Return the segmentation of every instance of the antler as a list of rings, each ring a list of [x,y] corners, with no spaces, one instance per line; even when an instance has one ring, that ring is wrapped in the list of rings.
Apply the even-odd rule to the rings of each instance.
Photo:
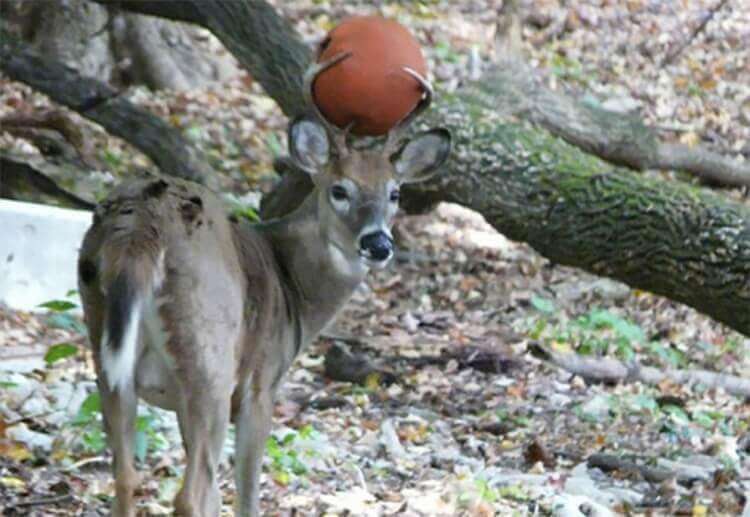
[[[405,130],[412,121],[421,113],[428,108],[432,101],[433,93],[433,89],[430,83],[416,71],[408,67],[402,67],[402,70],[412,76],[419,84],[422,90],[422,96],[420,100],[413,110],[404,117],[388,132],[384,148],[384,153],[390,154],[396,151]]]
[[[337,54],[323,62],[313,62],[308,68],[304,75],[303,92],[304,98],[307,104],[312,107],[316,115],[329,134],[338,152],[339,156],[344,156],[348,154],[347,135],[353,124],[348,125],[343,130],[329,122],[319,109],[314,99],[313,88],[315,80],[320,73],[337,64],[352,55],[352,52],[348,51]]]

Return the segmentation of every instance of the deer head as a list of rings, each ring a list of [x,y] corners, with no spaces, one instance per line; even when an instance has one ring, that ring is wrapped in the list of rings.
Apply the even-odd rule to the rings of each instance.
[[[350,260],[358,260],[366,267],[382,269],[393,255],[393,241],[390,230],[398,205],[401,185],[424,180],[432,176],[449,155],[451,146],[450,133],[442,127],[418,134],[404,145],[400,145],[403,135],[410,122],[431,103],[432,89],[427,81],[409,67],[403,69],[422,88],[423,96],[417,106],[388,133],[381,149],[353,149],[348,142],[349,128],[341,129],[330,124],[320,112],[313,99],[313,83],[319,73],[348,57],[350,53],[342,53],[325,62],[312,64],[305,75],[304,86],[305,96],[314,113],[313,117],[300,117],[289,125],[290,154],[298,166],[310,175],[316,188],[318,218],[323,238]]]

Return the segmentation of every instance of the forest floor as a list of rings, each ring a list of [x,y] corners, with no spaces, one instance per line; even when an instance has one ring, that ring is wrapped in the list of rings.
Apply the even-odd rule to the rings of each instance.
[[[399,217],[395,230],[402,252],[388,269],[371,275],[330,329],[295,362],[280,395],[264,464],[262,506],[268,515],[731,515],[750,514],[750,394],[734,395],[720,387],[674,381],[597,383],[540,359],[539,349],[586,358],[601,357],[668,370],[718,372],[722,379],[750,378],[750,340],[687,307],[615,282],[552,264],[526,245],[509,241],[468,210],[445,203],[428,215]],[[750,159],[750,14],[733,0],[711,15],[712,1],[564,2],[537,0],[523,3],[525,52],[551,85],[588,96],[611,109],[637,110],[668,139],[705,144],[739,158]],[[4,515],[106,515],[113,492],[92,367],[74,293],[62,293],[47,313],[24,313],[0,307],[0,508]],[[179,127],[209,154],[226,191],[247,203],[272,184],[271,160],[283,150],[284,117],[251,79],[243,75],[227,85],[200,92],[130,91],[128,97]],[[377,10],[410,26],[422,41],[438,85],[451,90],[480,72],[490,52],[498,1],[407,3],[283,2],[282,11],[311,43],[345,15]],[[174,416],[141,403],[136,448],[144,481],[137,495],[143,515],[169,514],[183,467],[183,453]],[[81,194],[99,198],[117,178],[151,167],[149,161],[115,138],[70,114],[91,141],[89,159],[100,166],[89,178],[58,177],[62,183]],[[332,379],[325,363],[333,347],[371,361],[375,370],[358,384]],[[0,78],[0,114],[47,109],[50,101],[19,84]],[[232,515],[232,429],[220,475],[226,515]],[[0,148],[42,155],[28,141],[0,132]],[[689,179],[667,171],[657,173],[674,182]],[[710,14],[706,27],[693,39],[690,33]],[[743,200],[741,191],[726,191],[726,195]]]

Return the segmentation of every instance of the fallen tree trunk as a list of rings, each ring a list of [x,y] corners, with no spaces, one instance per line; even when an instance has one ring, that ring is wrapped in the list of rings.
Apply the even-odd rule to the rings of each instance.
[[[525,120],[519,122],[511,115],[518,112],[514,97],[501,94],[514,88],[512,78],[496,72],[462,92],[440,95],[437,103],[420,125],[439,124],[450,127],[457,145],[445,172],[430,182],[405,189],[405,202],[422,206],[441,201],[456,202],[479,212],[497,229],[511,239],[526,242],[553,262],[578,267],[683,302],[750,336],[750,209],[713,193],[676,182],[654,180],[604,162]],[[197,23],[209,28],[259,80],[287,114],[303,109],[299,82],[305,68],[307,52],[286,23],[266,3],[259,0],[213,2],[208,5],[198,0],[178,2],[120,2],[125,8]],[[296,199],[304,182],[290,180]]]

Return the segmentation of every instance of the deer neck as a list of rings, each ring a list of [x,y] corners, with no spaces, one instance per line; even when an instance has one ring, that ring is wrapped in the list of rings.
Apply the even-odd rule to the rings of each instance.
[[[335,316],[365,277],[368,270],[357,257],[350,257],[322,234],[318,216],[317,194],[313,192],[299,208],[287,217],[260,225],[261,232],[269,241],[290,296],[286,303],[295,305],[293,312],[297,314],[301,325],[303,346],[310,342]]]

